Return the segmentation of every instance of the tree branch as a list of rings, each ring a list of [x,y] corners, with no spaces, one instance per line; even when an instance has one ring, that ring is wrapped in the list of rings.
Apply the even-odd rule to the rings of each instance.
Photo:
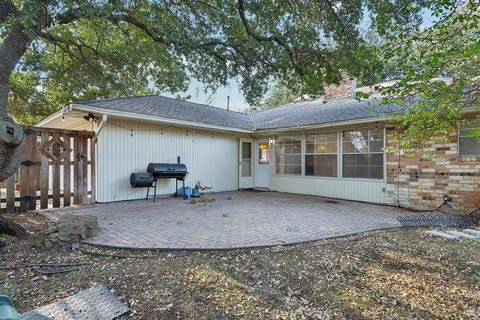
[[[0,0],[0,23],[5,21],[10,17],[19,13],[15,5],[9,0]]]
[[[287,44],[284,40],[277,36],[264,36],[260,35],[253,31],[246,17],[245,12],[246,12],[244,0],[237,0],[238,8],[238,15],[239,15],[245,30],[248,36],[259,42],[273,42],[277,44],[281,47],[286,51],[290,61],[295,69],[300,75],[304,74],[303,70],[297,64],[294,50]]]

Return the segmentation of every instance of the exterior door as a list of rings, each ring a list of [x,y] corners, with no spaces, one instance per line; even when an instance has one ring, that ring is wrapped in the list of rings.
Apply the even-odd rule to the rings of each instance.
[[[253,169],[253,163],[252,159],[253,153],[253,140],[249,139],[240,139],[239,150],[239,188],[244,189],[253,188],[254,184]]]
[[[270,151],[268,138],[263,140],[256,140],[255,143],[255,179],[254,186],[260,188],[269,188],[269,173]]]

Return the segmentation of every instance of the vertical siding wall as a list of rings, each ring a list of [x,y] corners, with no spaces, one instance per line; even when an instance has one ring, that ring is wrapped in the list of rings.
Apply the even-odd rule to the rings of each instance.
[[[177,156],[181,156],[181,162],[187,165],[189,173],[185,185],[193,187],[198,180],[211,187],[213,191],[229,191],[238,189],[238,137],[231,134],[226,134],[183,128],[168,127],[138,122],[109,119],[99,135],[97,150],[97,202],[106,202],[135,199],[139,199],[146,196],[146,189],[142,188],[136,189],[131,188],[129,180],[131,172],[145,172],[149,162],[158,162],[177,163]],[[160,179],[158,183],[157,194],[173,194],[175,190],[175,179],[164,180]]]
[[[308,177],[300,176],[287,176],[271,175],[270,189],[276,191],[320,196],[360,201],[376,203],[387,203],[385,190],[386,184],[384,180],[353,179],[341,178]]]

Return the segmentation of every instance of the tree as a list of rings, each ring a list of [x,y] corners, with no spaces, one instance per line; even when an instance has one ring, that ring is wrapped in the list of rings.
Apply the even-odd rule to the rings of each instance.
[[[429,7],[435,19],[430,27],[416,30],[404,29],[398,25],[387,31],[387,44],[384,49],[387,59],[398,61],[397,68],[400,79],[395,85],[382,91],[385,98],[383,105],[396,105],[402,107],[405,112],[395,117],[395,124],[398,129],[397,140],[401,148],[414,152],[422,151],[425,141],[447,141],[449,133],[458,125],[467,110],[480,110],[480,3],[476,1],[447,0],[432,2]],[[471,135],[480,137],[479,130],[473,130]]]
[[[424,0],[416,0],[393,2],[386,0],[275,1],[215,0],[201,1],[183,0],[161,1],[122,1],[0,0],[0,150],[0,181],[12,174],[18,166],[18,147],[23,138],[22,129],[6,114],[8,97],[13,91],[11,103],[30,111],[35,101],[65,102],[69,98],[94,96],[127,95],[131,92],[175,90],[185,88],[190,76],[195,77],[213,89],[226,83],[228,79],[239,79],[244,94],[249,102],[263,95],[271,79],[284,81],[291,88],[301,83],[306,93],[319,91],[323,84],[336,81],[344,71],[358,78],[362,78],[362,68],[371,52],[365,49],[358,28],[367,8],[381,30],[396,22],[416,21]]]
[[[300,95],[299,91],[290,88],[280,82],[275,82],[272,86],[270,90],[267,94],[267,96],[264,100],[249,108],[246,112],[254,112],[266,110],[277,107],[287,104],[292,103],[295,99],[299,97]]]

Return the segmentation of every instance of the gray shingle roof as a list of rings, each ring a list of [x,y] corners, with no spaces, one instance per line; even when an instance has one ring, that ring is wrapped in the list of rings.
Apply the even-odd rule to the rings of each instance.
[[[250,130],[252,128],[252,124],[248,116],[242,113],[231,111],[224,109],[161,96],[140,96],[138,97],[133,97],[113,99],[95,100],[78,102],[78,104],[100,108],[160,117],[206,124]]]
[[[78,103],[83,105],[107,109],[155,116],[199,123],[250,130],[262,130],[295,127],[371,118],[377,117],[381,114],[390,114],[399,111],[395,108],[388,110],[384,109],[380,112],[373,112],[378,105],[378,100],[364,101],[360,102],[354,99],[335,100],[324,103],[320,100],[291,104],[272,109],[251,114],[245,114],[205,105],[159,96],[142,96],[138,97],[86,101]]]
[[[323,124],[337,122],[371,118],[398,112],[398,108],[387,108],[379,106],[379,100],[360,101],[353,99],[343,99],[325,102],[318,100],[296,103],[256,113],[251,114],[250,118],[257,130],[268,129],[273,129]]]

